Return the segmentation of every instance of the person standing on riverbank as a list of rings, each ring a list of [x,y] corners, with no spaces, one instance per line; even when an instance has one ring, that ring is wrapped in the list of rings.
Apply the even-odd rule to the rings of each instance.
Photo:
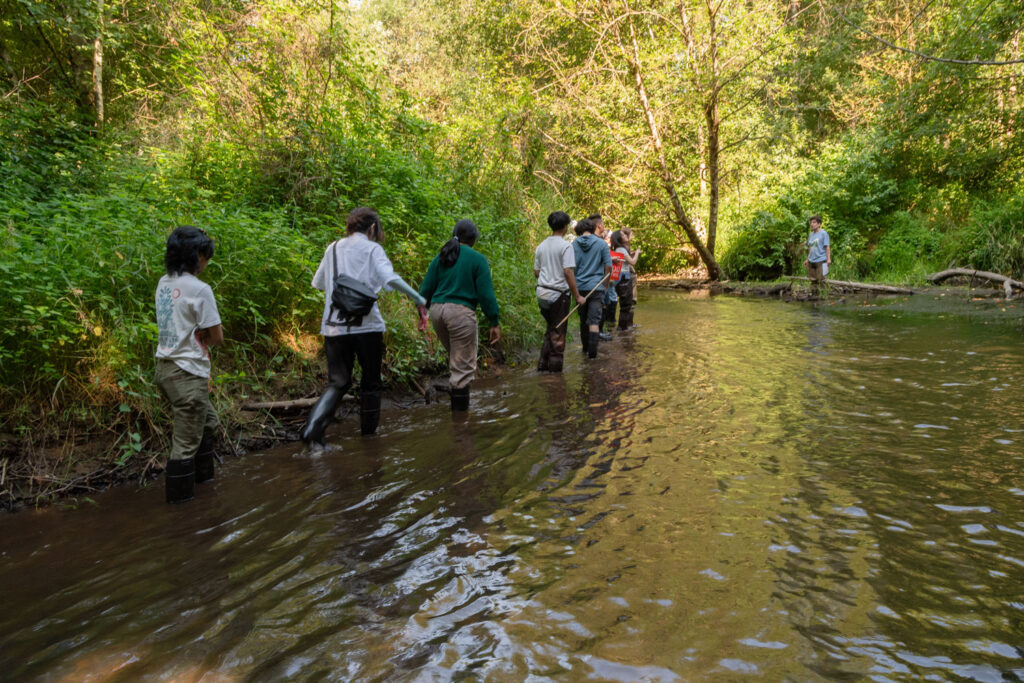
[[[597,357],[599,328],[602,314],[602,302],[606,280],[611,273],[611,260],[609,247],[601,238],[595,235],[596,224],[588,218],[580,221],[576,227],[576,231],[579,236],[573,243],[576,264],[575,273],[578,290],[587,302],[579,307],[581,341],[585,353],[592,359]]]
[[[474,222],[465,218],[456,223],[452,238],[445,243],[430,265],[418,292],[428,301],[430,322],[449,355],[451,408],[453,412],[466,412],[469,407],[470,384],[475,377],[479,334],[476,310],[478,304],[490,324],[488,343],[494,345],[500,340],[499,307],[494,293],[489,264],[484,257],[472,248],[480,234]]]
[[[822,229],[822,222],[820,216],[816,215],[809,218],[809,224],[811,231],[807,241],[808,255],[804,262],[809,277],[812,281],[814,288],[820,291],[822,281],[827,274],[828,268],[831,264],[830,240],[827,232]]]
[[[167,503],[180,503],[193,499],[196,484],[214,477],[214,448],[219,421],[209,398],[209,380],[211,367],[209,347],[223,344],[221,320],[211,287],[198,279],[214,254],[214,241],[202,230],[193,226],[180,226],[168,237],[164,259],[166,274],[160,278],[155,295],[158,335],[155,380],[160,391],[171,406],[173,425],[170,454],[165,473]]]
[[[565,233],[572,220],[565,212],[557,211],[549,214],[547,221],[553,233],[535,249],[534,274],[537,279],[536,294],[541,313],[547,324],[538,365],[538,371],[562,372],[565,346],[570,308],[573,299],[582,306],[585,302],[577,288],[574,271],[575,265],[575,253],[571,243],[565,239]]]
[[[360,428],[363,435],[374,434],[379,424],[382,385],[381,372],[384,350],[383,335],[386,327],[378,305],[375,301],[369,313],[355,320],[341,320],[332,302],[334,283],[339,275],[349,276],[377,294],[381,290],[402,292],[417,305],[420,313],[419,329],[426,330],[425,300],[396,273],[381,244],[385,236],[378,214],[370,208],[362,207],[350,211],[346,223],[347,236],[329,244],[312,281],[312,286],[326,293],[321,325],[327,359],[328,386],[311,411],[300,437],[308,445],[323,446],[325,430],[339,401],[351,387],[354,363],[357,358],[361,369],[360,392]]]

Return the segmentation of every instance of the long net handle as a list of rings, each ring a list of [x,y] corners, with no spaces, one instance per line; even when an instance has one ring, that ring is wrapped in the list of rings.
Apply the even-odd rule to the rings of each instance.
[[[577,303],[569,312],[556,326],[556,328],[559,327],[566,322],[573,313],[579,308],[581,304]],[[598,284],[598,285],[593,288],[584,299],[586,300],[590,298],[597,289],[612,273],[607,273]]]

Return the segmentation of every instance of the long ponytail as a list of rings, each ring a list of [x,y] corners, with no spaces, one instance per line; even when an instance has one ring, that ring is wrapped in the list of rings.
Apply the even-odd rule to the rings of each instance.
[[[446,242],[440,250],[439,257],[441,265],[448,267],[453,266],[458,260],[461,244],[465,244],[472,246],[479,237],[479,231],[474,222],[468,219],[463,219],[457,222],[453,230],[453,235],[451,239]]]

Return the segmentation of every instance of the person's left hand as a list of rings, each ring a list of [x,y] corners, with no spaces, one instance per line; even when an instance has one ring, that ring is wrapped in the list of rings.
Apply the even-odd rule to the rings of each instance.
[[[496,325],[490,328],[489,333],[489,344],[493,346],[493,345],[497,344],[500,339],[500,327]]]
[[[422,332],[426,332],[428,328],[428,312],[425,306],[419,305],[417,307],[419,315],[419,319],[417,325],[418,331]]]

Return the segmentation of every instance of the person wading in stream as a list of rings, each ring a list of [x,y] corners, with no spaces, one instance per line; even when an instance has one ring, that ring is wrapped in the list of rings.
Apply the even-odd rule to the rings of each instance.
[[[580,331],[583,350],[592,359],[597,357],[599,328],[602,314],[602,302],[605,285],[611,273],[611,259],[608,244],[594,234],[596,226],[590,219],[584,219],[578,223],[575,230],[579,236],[573,243],[576,264],[575,271],[576,282],[580,293],[587,301],[579,307]]]
[[[346,222],[347,236],[329,245],[312,280],[312,286],[326,293],[321,323],[327,360],[328,386],[312,410],[301,432],[301,438],[308,445],[324,445],[324,430],[333,415],[337,404],[352,385],[354,362],[357,358],[361,369],[360,390],[360,428],[363,435],[374,435],[379,423],[382,385],[381,372],[384,349],[385,324],[377,303],[373,302],[371,311],[364,316],[342,317],[333,302],[332,294],[338,275],[345,275],[361,283],[376,295],[380,290],[402,292],[416,304],[420,313],[419,330],[426,330],[425,300],[396,273],[381,244],[385,236],[378,214],[370,208],[360,207],[350,212]]]
[[[561,372],[563,368],[564,350],[571,302],[575,300],[580,306],[585,303],[576,286],[574,270],[575,266],[575,253],[570,242],[565,240],[565,232],[571,221],[570,217],[565,212],[555,211],[546,218],[553,233],[535,249],[534,274],[537,279],[536,293],[541,313],[546,322],[546,330],[538,366],[539,371]]]
[[[605,322],[609,323],[609,331],[615,324],[615,309],[617,301],[617,293],[613,282],[609,278],[603,291],[602,297],[601,318],[599,325],[599,341],[609,341],[613,338],[610,332],[605,332]],[[594,224],[594,235],[609,244],[609,235],[604,225],[602,214],[596,213],[586,218]],[[614,256],[612,256],[614,266]]]
[[[471,220],[463,219],[455,225],[452,238],[446,242],[431,263],[419,290],[429,303],[430,322],[449,355],[451,408],[453,412],[467,412],[469,405],[470,384],[475,377],[479,333],[476,309],[478,304],[490,325],[489,344],[494,345],[500,340],[499,307],[494,292],[489,265],[484,257],[472,248],[479,236],[478,228]]]
[[[223,344],[221,321],[212,289],[197,277],[207,266],[214,253],[214,242],[203,230],[192,226],[180,226],[173,231],[166,242],[165,261],[166,274],[160,278],[155,295],[158,338],[155,379],[159,390],[171,405],[173,420],[172,446],[166,469],[166,502],[171,503],[185,502],[194,498],[195,484],[214,478],[214,447],[219,420],[209,398],[209,381],[211,366],[208,347]]]
[[[633,324],[633,308],[635,303],[631,278],[631,270],[636,264],[639,254],[639,249],[634,255],[630,253],[627,239],[624,231],[614,231],[610,237],[611,255],[613,259],[621,259],[623,263],[619,279],[614,285],[616,291],[619,310],[618,319],[618,330],[628,330]],[[614,311],[615,303],[611,303],[612,310],[609,319],[614,322],[616,316]]]

